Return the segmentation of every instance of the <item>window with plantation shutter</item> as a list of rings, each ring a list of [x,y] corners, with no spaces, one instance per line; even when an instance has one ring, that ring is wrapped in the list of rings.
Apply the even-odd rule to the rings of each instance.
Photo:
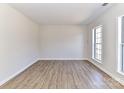
[[[93,59],[94,59],[99,62],[101,62],[102,58],[102,26],[97,26],[99,27],[95,27],[93,30]]]

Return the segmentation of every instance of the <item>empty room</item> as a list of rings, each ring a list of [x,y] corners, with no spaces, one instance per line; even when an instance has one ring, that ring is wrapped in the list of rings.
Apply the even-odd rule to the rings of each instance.
[[[124,3],[1,3],[0,6],[0,89],[124,89],[124,26]]]

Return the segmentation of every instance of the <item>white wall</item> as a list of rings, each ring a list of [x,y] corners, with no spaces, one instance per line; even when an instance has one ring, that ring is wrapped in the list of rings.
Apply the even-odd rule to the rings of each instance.
[[[65,60],[70,59],[82,59],[87,58],[87,34],[86,30],[87,30],[85,26],[75,25],[47,25],[45,26],[41,26],[40,29],[40,43],[41,59],[61,59]]]
[[[3,83],[12,76],[16,74],[19,71],[24,68],[28,65],[34,63],[32,62],[36,62],[38,58],[39,46],[39,31],[38,33],[39,28],[37,24],[36,24],[26,17],[19,12],[9,6],[10,5],[4,4],[0,4],[0,84]]]
[[[89,53],[88,51],[89,55],[90,60],[89,58],[89,60],[101,68],[105,71],[109,73],[112,76],[124,84],[124,75],[119,74],[117,71],[118,62],[117,61],[117,38],[118,26],[118,22],[117,20],[118,16],[124,15],[124,4],[119,4],[115,6],[114,6],[98,18],[89,25],[89,41],[88,39],[89,43],[88,47]],[[96,26],[98,26],[99,25],[103,25],[103,60],[102,64],[100,64],[96,62],[94,60],[93,61],[91,57],[92,51],[92,28]]]

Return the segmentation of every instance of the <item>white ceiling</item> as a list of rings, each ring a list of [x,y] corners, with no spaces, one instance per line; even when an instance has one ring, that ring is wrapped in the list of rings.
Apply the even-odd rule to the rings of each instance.
[[[10,4],[11,6],[15,8],[21,12],[25,15],[29,17],[36,22],[42,25],[54,25],[59,24],[57,25],[62,24],[63,25],[72,24],[88,24],[90,22],[102,13],[103,13],[103,11],[107,10],[108,6],[109,8],[111,4],[110,4],[105,7],[101,6],[103,4],[99,3],[13,3],[15,4]]]

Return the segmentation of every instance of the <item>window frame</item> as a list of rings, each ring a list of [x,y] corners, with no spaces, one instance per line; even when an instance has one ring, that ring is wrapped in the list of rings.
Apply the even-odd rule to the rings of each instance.
[[[98,63],[102,63],[103,57],[103,27],[104,26],[100,25],[95,27],[92,29],[92,59],[98,62]],[[97,59],[95,55],[96,55],[96,46],[95,48],[96,42],[95,44],[96,38],[96,34],[95,30],[100,27],[101,27],[101,44],[100,42],[101,46],[101,60]]]
[[[124,16],[124,15],[120,16],[116,19],[118,19],[118,23],[117,36],[117,59],[118,67],[117,72],[121,74],[122,75],[124,75],[124,66],[123,68],[124,62],[123,63],[124,59],[122,56],[124,56],[124,53],[121,51],[123,50],[122,46],[124,46],[124,43],[122,43],[122,34],[121,36],[122,32],[122,19]]]

